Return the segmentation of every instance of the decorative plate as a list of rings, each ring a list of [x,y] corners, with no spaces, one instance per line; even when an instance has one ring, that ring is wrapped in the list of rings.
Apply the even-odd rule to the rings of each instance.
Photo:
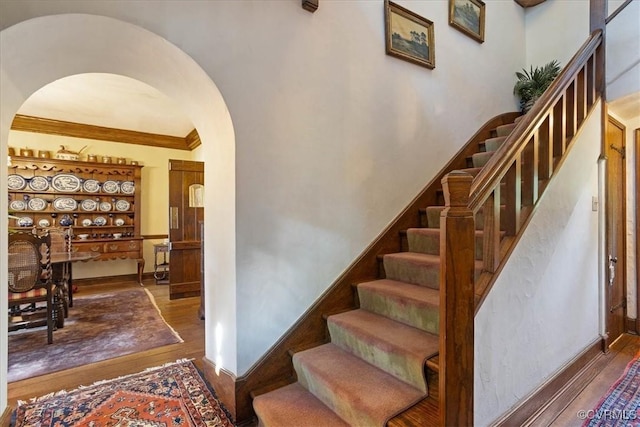
[[[80,206],[82,210],[87,211],[93,211],[97,209],[98,204],[95,200],[91,199],[85,199],[81,201]]]
[[[47,205],[47,201],[41,198],[31,198],[28,203],[28,206],[29,210],[38,211],[40,211],[46,209]]]
[[[107,221],[106,218],[99,216],[94,219],[94,224],[98,226],[102,226],[106,225]]]
[[[123,226],[125,223],[124,219],[120,218],[119,218],[115,220],[115,225],[118,226]]]
[[[99,210],[102,211],[108,211],[112,210],[112,206],[110,202],[101,202],[99,205]]]
[[[105,181],[102,186],[103,191],[106,193],[117,193],[119,190],[119,184],[115,181]]]
[[[84,181],[83,186],[83,191],[91,193],[95,193],[99,191],[100,189],[100,185],[99,181],[93,179],[89,179]]]
[[[128,201],[124,200],[117,200],[115,204],[115,206],[116,210],[121,211],[128,211],[130,207],[130,203]]]
[[[13,200],[9,205],[9,209],[15,211],[25,210],[27,206],[27,202],[26,204],[25,201],[21,200]]]
[[[7,186],[9,190],[21,190],[25,188],[27,184],[25,179],[20,175],[16,174],[12,174],[7,177]]]
[[[57,191],[64,192],[74,192],[78,191],[81,187],[81,183],[79,178],[74,175],[70,174],[58,174],[53,177],[51,182],[51,186]]]
[[[135,192],[135,183],[131,181],[126,181],[121,183],[120,189],[121,193],[126,194],[134,194]]]
[[[40,219],[38,222],[38,226],[41,227],[49,227],[50,225],[50,223],[48,219]]]
[[[53,202],[53,206],[55,210],[62,211],[72,211],[77,209],[77,202],[73,198],[67,197],[56,198]]]
[[[90,226],[94,223],[91,221],[92,220],[87,218],[82,221],[82,225],[86,227]]]
[[[22,217],[18,219],[18,225],[21,227],[29,227],[33,225],[33,219],[29,217]]]
[[[32,178],[31,178],[29,182],[29,186],[32,190],[37,191],[46,191],[49,187],[49,183],[47,179],[45,177],[41,176],[36,176]]]

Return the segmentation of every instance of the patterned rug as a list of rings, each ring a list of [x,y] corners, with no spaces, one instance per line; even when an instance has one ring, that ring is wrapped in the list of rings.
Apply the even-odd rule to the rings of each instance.
[[[44,427],[90,426],[95,427],[117,426],[128,427],[183,426],[232,427],[233,423],[226,410],[217,399],[213,391],[206,383],[193,363],[183,360],[120,378],[101,382],[69,392],[60,391],[53,395],[35,399],[29,403],[20,402],[15,412],[11,425],[17,427],[35,426]]]
[[[640,426],[640,352],[634,358],[627,366],[624,373],[609,390],[594,409],[585,413],[586,420],[583,424],[583,427],[593,427],[600,426],[613,427],[617,426],[622,427],[632,427]]]
[[[54,342],[48,346],[46,342],[46,329],[39,328],[17,331],[9,334],[8,349],[8,382],[15,381],[88,364],[154,348],[184,342],[181,338],[163,319],[152,295],[147,289],[138,288],[91,295],[75,294],[74,299],[74,306],[70,308],[64,328],[54,331]]]

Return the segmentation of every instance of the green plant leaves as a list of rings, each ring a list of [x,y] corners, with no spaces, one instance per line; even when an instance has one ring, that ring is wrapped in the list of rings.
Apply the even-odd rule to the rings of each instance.
[[[524,69],[515,73],[518,80],[514,86],[514,94],[520,98],[520,106],[524,114],[532,107],[535,102],[551,84],[560,72],[561,66],[557,60],[553,60],[542,67],[537,67],[534,69],[532,65],[529,71]]]

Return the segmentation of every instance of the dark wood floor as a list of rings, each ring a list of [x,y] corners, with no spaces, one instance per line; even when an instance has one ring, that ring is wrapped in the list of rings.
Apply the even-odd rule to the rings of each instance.
[[[20,381],[8,384],[8,403],[10,407],[15,408],[17,400],[25,400],[63,389],[68,390],[74,389],[81,385],[88,385],[100,380],[113,378],[141,371],[146,368],[160,365],[183,358],[192,358],[200,369],[204,352],[204,322],[198,318],[199,297],[174,300],[169,300],[168,285],[156,285],[154,280],[148,280],[143,283],[153,294],[165,320],[178,332],[184,342],[129,355]],[[100,285],[82,286],[77,295],[97,294],[115,289],[123,289],[141,287],[137,282],[130,281]]]
[[[189,298],[171,301],[168,297],[168,285],[155,285],[154,280],[147,280],[145,285],[153,294],[165,320],[180,334],[184,342],[142,352],[38,377],[10,383],[8,387],[9,406],[14,408],[17,400],[25,400],[63,389],[69,390],[98,381],[138,372],[148,367],[156,366],[182,358],[193,358],[197,366],[202,368],[201,361],[204,355],[204,322],[197,317],[199,298]],[[623,373],[625,368],[634,355],[640,351],[640,336],[625,335],[613,344],[600,372],[560,414],[546,414],[545,421],[531,424],[536,426],[569,427],[582,425],[583,420],[577,418],[578,411],[592,409],[609,388]],[[115,288],[124,289],[141,286],[132,281],[99,285],[84,286],[80,289],[81,294],[95,294],[109,291]],[[408,416],[406,420],[402,415],[395,419],[398,425],[415,425]]]

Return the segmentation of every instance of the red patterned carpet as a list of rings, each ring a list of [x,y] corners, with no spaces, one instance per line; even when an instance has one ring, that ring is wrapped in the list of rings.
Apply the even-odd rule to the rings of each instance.
[[[36,399],[28,404],[23,402],[17,407],[11,426],[20,427],[32,426],[45,427],[90,426],[94,427],[119,426],[183,426],[232,427],[233,423],[227,413],[203,379],[197,369],[191,361],[181,361],[117,379],[109,380],[68,392],[59,392],[54,395]]]

